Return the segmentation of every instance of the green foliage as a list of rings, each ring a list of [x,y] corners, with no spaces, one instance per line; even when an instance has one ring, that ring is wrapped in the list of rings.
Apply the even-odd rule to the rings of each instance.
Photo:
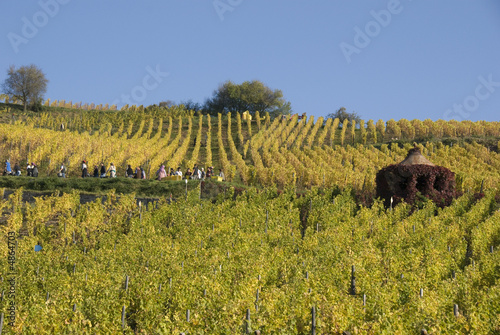
[[[358,124],[361,120],[360,116],[355,112],[351,112],[351,113],[347,112],[345,107],[340,107],[336,112],[328,114],[326,118],[329,118],[334,119],[338,118],[341,124],[344,124],[344,121],[354,121]]]
[[[273,117],[280,115],[287,115],[291,113],[291,104],[283,99],[283,93],[279,90],[272,90],[261,82],[256,80],[252,81],[246,81],[241,84],[236,84],[228,80],[224,84],[220,85],[218,89],[213,92],[213,97],[207,100],[205,104],[204,109],[212,115],[216,115],[219,113],[240,112],[249,111],[253,114],[257,111],[264,113],[268,112]]]

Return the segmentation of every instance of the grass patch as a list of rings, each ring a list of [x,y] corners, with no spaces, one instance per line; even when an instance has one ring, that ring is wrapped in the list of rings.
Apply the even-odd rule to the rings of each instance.
[[[22,187],[26,190],[34,191],[53,192],[57,190],[63,192],[70,192],[73,190],[77,190],[98,195],[102,195],[113,189],[118,194],[126,194],[135,193],[137,197],[148,197],[163,198],[167,197],[180,198],[185,197],[186,189],[190,192],[200,189],[200,180],[188,180],[187,186],[185,180],[179,181],[171,181],[141,180],[121,177],[117,178],[69,178],[47,177],[35,177],[37,178],[23,176],[19,177],[9,176],[2,176],[0,179],[0,188],[15,189]],[[202,188],[202,198],[207,199],[215,199],[218,194],[232,187],[239,191],[245,190],[246,186],[234,183],[211,181],[204,181]]]

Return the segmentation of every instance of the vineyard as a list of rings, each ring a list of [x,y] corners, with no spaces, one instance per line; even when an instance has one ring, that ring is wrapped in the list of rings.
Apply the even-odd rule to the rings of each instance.
[[[252,189],[236,198],[229,192],[215,203],[199,201],[197,192],[190,192],[186,198],[170,204],[162,201],[148,208],[138,205],[132,196],[123,196],[118,201],[113,193],[108,194],[106,200],[80,205],[77,193],[38,199],[35,204],[22,206],[19,191],[1,204],[4,211],[11,211],[2,227],[2,235],[15,234],[17,243],[9,246],[5,239],[1,246],[0,268],[14,268],[14,275],[2,269],[2,296],[0,308],[6,315],[4,329],[8,332],[9,303],[15,301],[16,315],[12,333],[35,334],[90,333],[239,334],[258,330],[267,334],[311,334],[313,307],[317,334],[335,334],[347,330],[353,333],[372,334],[390,333],[399,334],[417,333],[424,328],[435,333],[457,333],[494,334],[500,332],[500,252],[500,223],[499,198],[490,190],[480,199],[468,192],[443,211],[430,202],[409,216],[407,206],[401,205],[387,211],[379,201],[370,208],[357,206],[348,188],[339,193],[311,191],[299,199],[291,189],[279,195],[272,189],[261,191]],[[16,262],[8,261],[9,250]],[[44,248],[40,251],[34,251],[37,244]],[[14,290],[15,300],[9,295]]]
[[[245,187],[237,190],[232,187],[209,200],[201,197],[201,187],[190,187],[183,196],[172,198],[163,193],[155,203],[142,204],[131,194],[118,194],[113,190],[91,203],[81,204],[79,191],[36,198],[31,204],[22,201],[23,188],[1,201],[0,228],[4,237],[0,246],[0,334],[252,334],[257,330],[264,334],[417,334],[424,328],[431,334],[500,334],[500,157],[499,152],[500,122],[392,120],[340,124],[339,119],[305,118],[270,119],[269,115],[255,115],[253,121],[240,115],[208,116],[185,111],[134,107],[128,111],[77,111],[8,115],[0,125],[0,160],[23,163],[35,161],[43,178],[54,176],[62,162],[67,166],[70,180],[81,176],[79,163],[86,159],[91,165],[114,162],[120,179],[128,165],[144,167],[150,180],[160,165],[184,170],[196,164],[224,169],[227,180]],[[443,209],[424,199],[416,208],[404,203],[386,209],[380,199],[373,199],[377,170],[401,161],[415,144],[431,162],[454,171],[459,197]]]
[[[95,111],[20,115],[0,124],[0,160],[20,163],[23,168],[26,162],[36,162],[41,176],[55,176],[61,164],[67,166],[69,178],[81,176],[80,164],[83,159],[89,162],[89,169],[103,162],[107,167],[112,161],[117,168],[117,176],[124,176],[127,165],[144,167],[149,179],[154,179],[156,171],[162,163],[168,168],[187,170],[197,164],[201,167],[215,166],[223,169],[227,180],[250,186],[266,187],[275,186],[281,189],[291,186],[304,190],[313,187],[352,186],[355,190],[373,191],[376,172],[387,165],[396,163],[404,159],[409,148],[416,142],[422,153],[434,163],[450,169],[456,173],[459,191],[479,191],[482,182],[486,188],[497,187],[500,174],[500,158],[498,151],[500,136],[500,122],[490,122],[411,120],[366,122],[349,122],[339,128],[339,120],[309,117],[299,120],[296,115],[289,119],[270,119],[268,114],[253,120],[243,120],[238,113],[215,117],[185,111],[160,109],[145,110],[140,106],[127,111],[115,112]],[[488,139],[488,146],[480,142]]]

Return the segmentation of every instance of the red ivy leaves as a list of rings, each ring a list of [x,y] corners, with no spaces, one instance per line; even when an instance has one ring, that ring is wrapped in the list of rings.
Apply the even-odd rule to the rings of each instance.
[[[408,203],[414,205],[417,200],[419,194],[435,202],[437,206],[442,207],[449,206],[456,196],[455,185],[455,174],[447,168],[436,166],[418,164],[416,165],[391,165],[379,171],[376,176],[376,181],[377,187],[376,191],[378,196],[384,199],[384,203],[386,207],[390,207],[390,199],[393,198],[393,205],[395,205],[403,200]]]

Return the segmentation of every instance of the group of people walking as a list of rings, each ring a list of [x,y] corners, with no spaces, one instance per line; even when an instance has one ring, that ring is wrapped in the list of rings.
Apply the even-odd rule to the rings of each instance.
[[[21,168],[19,164],[17,162],[15,163],[13,169],[12,167],[9,159],[7,159],[5,163],[5,167],[3,173],[4,177],[9,175],[14,176],[21,176],[22,174]],[[36,164],[32,163],[28,163],[27,166],[26,170],[27,172],[27,176],[36,177],[38,177],[38,168]]]
[[[168,168],[168,172],[163,164],[162,164],[156,173],[157,180],[160,180],[169,176],[179,176],[184,179],[206,180],[204,179],[209,178],[215,175],[213,166],[207,168],[206,173],[203,167],[199,168],[197,164],[195,164],[192,170],[189,167],[184,174],[179,166],[176,171],[174,168]],[[225,177],[222,169],[219,169],[219,173],[218,176],[222,177],[225,181]]]
[[[83,159],[81,166],[82,174],[82,178],[90,177],[101,178],[106,178],[108,175],[110,178],[114,178],[117,176],[116,173],[116,168],[115,166],[112,162],[107,170],[103,162],[101,162],[100,167],[97,166],[99,165],[94,165],[93,173],[94,174],[90,175],[88,167],[88,162],[84,160]]]
[[[82,178],[90,177],[101,178],[116,178],[117,176],[116,166],[111,162],[110,165],[106,170],[105,164],[101,162],[100,167],[94,164],[93,173],[92,175],[89,173],[88,162],[83,159],[81,167],[82,173]],[[145,170],[141,167],[136,167],[135,170],[129,164],[125,172],[125,177],[129,178],[140,179],[146,179],[146,174]]]
[[[208,167],[206,172],[203,167],[199,168],[196,163],[192,169],[189,168],[183,173],[180,166],[176,169],[172,168],[165,169],[165,165],[161,165],[156,174],[156,179],[161,180],[169,176],[179,176],[183,179],[187,179],[204,180],[216,175],[213,166]],[[112,162],[107,169],[102,161],[99,166],[94,164],[92,175],[90,172],[87,161],[83,160],[81,164],[81,177],[84,178],[90,177],[101,178],[113,178],[117,177],[116,167]],[[125,172],[125,177],[137,179],[146,179],[146,173],[143,167],[136,167],[134,170],[129,164]],[[5,162],[5,167],[3,175],[21,176],[22,174],[20,165],[17,162],[12,169],[9,158]],[[27,176],[38,177],[38,173],[39,173],[37,165],[33,163],[27,163],[26,174]],[[65,178],[67,173],[67,168],[62,163],[57,174],[58,177]],[[225,180],[225,176],[221,168],[216,176],[218,176]]]
[[[127,168],[125,175],[127,178],[142,179],[146,179],[146,175],[145,170],[141,167],[136,167],[134,171],[131,166],[132,165],[128,165]]]

